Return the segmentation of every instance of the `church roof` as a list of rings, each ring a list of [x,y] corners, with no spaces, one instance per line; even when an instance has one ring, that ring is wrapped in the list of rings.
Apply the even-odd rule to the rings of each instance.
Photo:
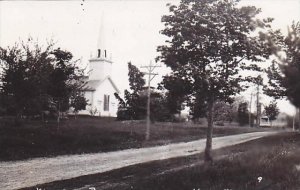
[[[101,85],[105,80],[109,80],[113,87],[117,93],[120,93],[119,89],[117,87],[113,81],[110,76],[108,76],[102,80],[88,80],[86,86],[85,91],[95,91],[97,87]]]
[[[102,81],[98,80],[89,80],[88,82],[87,80],[86,89],[84,90],[91,91],[95,91],[98,86],[99,86]]]

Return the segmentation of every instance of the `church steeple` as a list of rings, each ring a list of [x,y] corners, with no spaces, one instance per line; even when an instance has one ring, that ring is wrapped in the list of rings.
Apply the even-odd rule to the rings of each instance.
[[[90,73],[89,80],[102,80],[111,75],[112,66],[112,62],[109,56],[107,49],[106,39],[107,39],[106,33],[107,29],[104,28],[105,24],[104,13],[102,13],[98,39],[97,44],[97,49],[96,56],[95,56],[89,60],[90,69]]]
[[[104,12],[102,12],[101,19],[101,20],[98,37],[97,48],[97,58],[102,58],[106,59],[108,58],[108,54],[107,50],[106,41],[105,41],[107,36],[106,35],[106,30],[104,28],[105,25]]]

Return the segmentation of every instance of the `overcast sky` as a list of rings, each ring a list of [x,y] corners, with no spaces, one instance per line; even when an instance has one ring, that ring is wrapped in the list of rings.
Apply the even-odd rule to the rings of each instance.
[[[146,65],[157,56],[156,49],[157,46],[163,44],[165,39],[159,32],[163,27],[161,21],[161,16],[168,13],[168,9],[165,5],[169,2],[176,3],[180,1],[152,0],[147,1],[145,0],[120,1],[116,0],[98,1],[90,1],[11,1],[0,1],[0,47],[11,46],[20,39],[25,39],[29,36],[39,40],[40,44],[45,44],[47,40],[52,39],[57,42],[57,46],[72,52],[75,58],[82,58],[82,63],[86,64],[91,55],[95,55],[99,36],[99,30],[101,22],[101,16],[104,15],[107,50],[109,55],[112,54],[112,58],[114,63],[112,77],[121,91],[128,87],[127,76],[127,62],[130,61],[137,66]],[[293,20],[300,21],[300,0],[241,0],[241,5],[252,5],[262,8],[261,17],[274,17],[273,27],[281,29],[286,34],[287,26],[291,24]],[[280,102],[281,111],[292,113],[294,109],[286,103]],[[162,75],[166,73],[167,69],[159,69],[158,72]],[[161,77],[157,77],[154,83],[158,83]]]

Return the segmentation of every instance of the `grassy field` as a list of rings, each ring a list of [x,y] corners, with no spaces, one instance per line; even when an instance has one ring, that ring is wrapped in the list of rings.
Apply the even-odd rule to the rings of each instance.
[[[144,141],[145,133],[145,123],[140,121],[138,122],[123,122],[115,121],[109,118],[101,118],[81,117],[77,119],[72,118],[63,122],[57,133],[55,121],[45,123],[34,121],[24,122],[22,126],[14,127],[7,123],[2,122],[0,126],[0,160],[4,161],[13,160],[19,160],[37,157],[50,157],[59,155],[114,151],[122,149],[146,147],[165,144],[175,142],[189,141],[204,138],[206,134],[206,127],[204,126],[187,123],[156,123],[151,126],[151,136],[149,141]],[[214,136],[222,136],[226,135],[250,132],[268,130],[264,129],[243,127],[235,127],[225,126],[223,127],[215,127],[214,132]]]
[[[204,190],[208,189],[215,190],[222,190],[226,189],[235,190],[261,190],[265,189],[278,190],[296,190],[300,189],[300,171],[295,168],[300,164],[300,133],[284,133],[273,136],[266,137],[230,147],[228,147],[213,151],[215,159],[213,166],[203,164],[202,159],[203,155],[197,155],[147,163],[128,167],[100,174],[85,176],[63,181],[48,183],[50,184],[39,185],[39,188],[47,189],[62,189],[69,190],[77,188],[84,190],[93,187],[98,190],[111,190],[115,189],[126,190],[132,189],[143,190]],[[33,189],[33,187],[25,189]]]

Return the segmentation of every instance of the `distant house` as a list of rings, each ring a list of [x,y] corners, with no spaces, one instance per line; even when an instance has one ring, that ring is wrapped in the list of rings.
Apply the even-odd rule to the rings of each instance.
[[[270,121],[268,116],[262,116],[260,119],[260,126],[263,127],[270,127],[271,125]]]
[[[88,77],[85,78],[87,84],[84,90],[84,96],[88,101],[88,105],[85,110],[80,111],[79,114],[86,114],[98,116],[115,117],[117,116],[118,102],[113,93],[118,93],[120,92],[116,85],[111,77],[112,66],[113,62],[112,62],[111,58],[108,58],[108,53],[104,42],[105,38],[103,31],[103,25],[100,29],[100,34],[96,56],[91,58],[89,61],[90,72]]]

